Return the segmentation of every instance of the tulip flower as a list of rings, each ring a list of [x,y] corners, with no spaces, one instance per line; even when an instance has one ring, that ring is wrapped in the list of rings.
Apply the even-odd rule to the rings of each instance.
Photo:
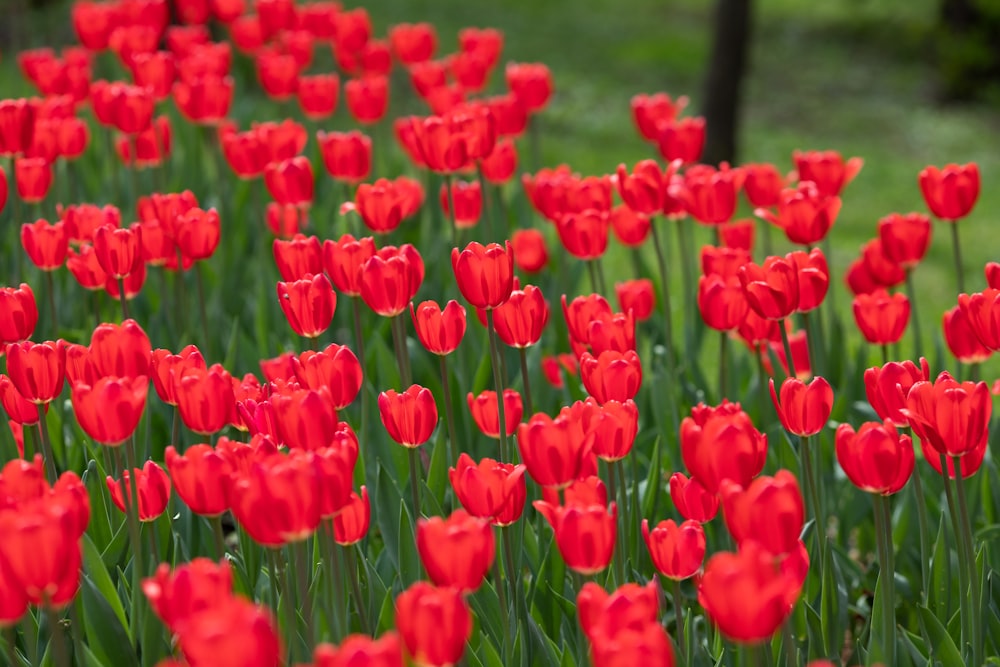
[[[367,534],[370,523],[370,506],[369,497],[365,486],[360,486],[360,493],[351,492],[349,503],[336,514],[333,518],[335,541],[342,546],[352,545],[360,541]]]
[[[438,412],[434,398],[429,389],[417,385],[413,385],[401,394],[391,389],[381,393],[377,399],[382,422],[390,436],[397,443],[409,448],[415,448],[429,440],[438,421]]]
[[[294,86],[299,104],[305,116],[313,120],[320,120],[331,116],[336,109],[339,97],[340,78],[335,74],[324,74],[306,75],[298,74],[298,78]]]
[[[756,208],[770,208],[776,206],[780,203],[782,190],[786,187],[786,180],[775,166],[769,163],[759,163],[743,165],[745,176],[743,191],[749,203]]]
[[[327,390],[329,394],[329,398],[334,409],[339,410],[351,404],[359,392],[363,382],[363,370],[360,362],[350,348],[333,343],[321,351],[306,351],[292,358],[295,375],[304,387],[317,391]]]
[[[324,643],[316,646],[313,653],[313,662],[316,667],[337,667],[361,664],[376,667],[400,667],[404,662],[402,646],[398,634],[390,631],[375,639],[366,635],[356,634],[347,637],[336,647]]]
[[[454,588],[466,592],[476,591],[492,565],[495,554],[495,544],[493,532],[489,522],[469,515],[463,510],[456,510],[446,519],[435,517],[418,520],[416,535],[417,549],[428,576],[435,585]]]
[[[323,242],[322,254],[324,269],[336,289],[347,296],[361,296],[362,269],[366,261],[376,253],[373,239],[369,237],[356,240],[353,236],[346,234],[336,241],[328,239]]]
[[[98,442],[110,446],[119,446],[133,435],[145,408],[149,381],[145,375],[132,378],[106,377],[98,380],[93,386],[79,383],[74,385],[71,396],[74,412],[81,427],[89,436]]]
[[[503,246],[493,243],[485,246],[473,241],[462,251],[456,248],[452,250],[451,260],[457,283],[462,294],[470,304],[477,308],[493,309],[499,306],[508,299],[513,288],[513,279],[514,253],[509,241]]]
[[[105,477],[112,501],[121,512],[126,512],[126,505],[131,505],[134,493],[138,495],[138,510],[139,520],[144,522],[153,521],[163,513],[170,498],[171,484],[166,472],[153,461],[147,461],[142,468],[123,472],[123,480],[119,482],[110,476]],[[137,490],[133,493],[132,485],[134,481]],[[123,490],[127,496],[123,498]]]
[[[472,632],[472,617],[462,592],[453,588],[437,588],[427,582],[418,582],[397,596],[395,602],[396,627],[408,654],[416,664],[432,667],[443,667],[456,664],[460,661],[465,650],[465,645]]]
[[[179,648],[190,665],[213,665],[217,667],[272,667],[281,663],[285,655],[277,625],[269,611],[242,597],[229,595],[219,598],[212,607],[192,615],[178,635]]]
[[[533,506],[546,518],[553,530],[557,546],[567,567],[586,576],[597,574],[607,568],[611,561],[616,541],[617,508],[615,503],[611,503],[610,508],[600,505],[587,505],[575,504],[564,506],[555,506],[543,501],[534,501]]]
[[[887,421],[883,424],[876,422],[865,422],[857,431],[850,424],[841,424],[836,431],[835,448],[838,462],[851,482],[863,491],[887,496],[899,492],[911,477],[915,463],[913,445],[909,436],[905,435],[900,436],[891,422]]]
[[[845,161],[838,151],[796,151],[792,154],[800,182],[812,182],[822,196],[833,197],[839,196],[843,188],[857,176],[863,166],[863,159],[856,156]]]
[[[429,352],[441,356],[447,355],[456,350],[466,332],[466,313],[465,308],[455,300],[450,300],[442,310],[434,301],[425,301],[415,308],[411,302],[410,306],[411,316],[417,336],[421,343]]]
[[[564,408],[555,419],[543,414],[533,415],[528,422],[519,425],[516,434],[521,459],[533,480],[543,487],[564,488],[580,477],[587,458],[592,457],[594,435],[593,431],[598,417],[598,406],[579,403],[569,408]]]
[[[748,263],[740,269],[738,275],[745,292],[749,306],[762,318],[776,320],[783,319],[797,310],[799,303],[799,287],[798,272],[795,262],[782,257],[767,257],[763,265]]]
[[[905,428],[910,424],[906,412],[907,397],[913,385],[918,382],[931,380],[927,359],[921,358],[919,365],[911,361],[887,363],[880,368],[876,367],[866,369],[864,376],[866,395],[871,406],[881,419],[892,424],[898,428]]]
[[[651,280],[643,278],[614,284],[620,310],[626,313],[631,312],[637,321],[645,321],[651,316],[656,305],[656,298]]]
[[[918,213],[910,213],[905,215],[894,213],[880,219],[878,226],[878,230],[882,251],[888,259],[906,270],[910,270],[916,267],[924,257],[930,244],[931,234],[931,226],[930,219],[925,215]]]
[[[250,464],[248,472],[236,475],[230,491],[231,507],[235,518],[246,530],[252,539],[263,546],[274,548],[308,538],[321,522],[320,485],[321,478],[318,463],[314,454],[304,450],[293,450],[287,455],[278,453],[272,454]]]
[[[780,390],[780,399],[775,389],[774,380],[770,380],[771,397],[780,420],[785,429],[794,435],[809,436],[817,434],[825,427],[833,406],[833,392],[828,382],[822,377],[817,377],[808,385],[796,378],[787,378],[782,384]]]
[[[531,285],[512,290],[507,301],[494,310],[493,316],[497,334],[501,341],[510,346],[521,349],[538,344],[549,317],[549,309],[548,304],[539,288]]]
[[[389,89],[387,76],[376,75],[347,81],[344,86],[344,90],[348,109],[353,117],[361,124],[372,124],[379,121],[385,114],[388,106],[388,97]]]
[[[56,399],[62,391],[65,374],[65,358],[62,344],[49,341],[42,343],[34,343],[29,341],[7,345],[7,372],[15,388],[27,400],[37,405],[46,404]]]
[[[178,410],[182,421],[190,430],[203,435],[210,435],[216,433],[232,421],[235,408],[232,377],[219,364],[206,369],[197,366],[185,367],[174,379],[174,389],[176,393]]]
[[[687,468],[709,493],[718,493],[723,480],[731,480],[745,488],[762,470],[767,452],[767,436],[757,430],[739,404],[725,401],[715,408],[701,404],[692,409],[691,415],[682,421],[680,429],[680,442],[682,458]]]
[[[34,294],[30,286],[22,282],[17,288],[9,287],[0,288],[0,344],[5,345],[24,341],[31,337],[37,324],[38,312]]]
[[[946,343],[953,356],[962,363],[969,364],[977,364],[986,361],[993,352],[983,344],[976,334],[968,320],[967,316],[960,306],[956,306],[945,313],[942,319],[943,329]]]
[[[230,507],[225,492],[232,470],[232,465],[229,460],[209,445],[199,444],[186,449],[183,455],[179,454],[173,446],[168,446],[165,452],[165,462],[177,494],[194,514],[211,517],[220,515]]]
[[[772,477],[763,476],[756,478],[745,489],[730,481],[724,482],[720,490],[726,525],[738,546],[748,540],[752,540],[776,556],[792,553],[797,547],[805,519],[805,504],[795,475],[786,470],[780,470]]]
[[[992,402],[988,386],[985,382],[957,382],[946,372],[939,375],[934,382],[920,381],[912,386],[906,398],[906,415],[914,433],[941,455],[959,458],[979,448],[988,437]]]
[[[500,438],[496,392],[486,390],[475,396],[470,392],[467,396],[467,402],[474,421],[478,427],[488,438]],[[512,389],[507,389],[503,392],[505,423],[505,434],[511,434],[515,432],[521,421],[523,410],[521,395]]]
[[[960,294],[958,298],[958,303],[971,329],[983,346],[992,351],[1000,351],[1000,289],[994,288],[987,288],[981,292],[970,295]]]
[[[859,295],[855,297],[853,304],[855,320],[862,334],[869,343],[880,345],[886,345],[900,341],[909,321],[910,311],[910,303],[905,294],[898,292],[890,296],[885,290],[880,288],[868,295]]]
[[[317,138],[325,167],[328,173],[336,180],[340,180],[352,184],[365,180],[371,172],[372,154],[372,141],[370,137],[358,131],[343,133],[334,132],[326,133],[321,131],[317,134]]]
[[[919,173],[918,182],[925,201],[932,214],[943,220],[954,222],[968,215],[977,200],[980,189],[980,177],[977,163],[969,163],[965,165],[949,164],[942,169],[934,166],[928,166]]]
[[[681,96],[674,100],[667,94],[662,92],[653,94],[639,94],[632,97],[630,103],[634,122],[641,136],[648,141],[656,142],[664,125],[676,119],[689,102],[687,96]]]
[[[601,404],[611,401],[623,402],[635,398],[642,381],[642,370],[639,358],[634,350],[619,352],[608,350],[595,357],[589,353],[584,353],[580,358],[580,372],[585,388]]]
[[[503,526],[510,525],[521,516],[526,498],[526,487],[524,478],[525,466],[498,462],[487,457],[476,464],[468,454],[462,452],[455,466],[449,469],[449,477],[456,495],[465,510],[473,516],[490,520],[494,525]]]
[[[663,521],[650,531],[648,520],[644,519],[642,523],[642,533],[656,569],[667,578],[675,580],[682,580],[692,577],[701,569],[705,554],[706,546],[704,531],[699,522],[690,520],[684,522],[679,526],[672,520]]]
[[[672,501],[679,514],[686,519],[704,523],[711,521],[717,513],[719,502],[717,495],[709,493],[701,483],[693,477],[689,478],[682,473],[676,472],[669,479],[669,490]]]

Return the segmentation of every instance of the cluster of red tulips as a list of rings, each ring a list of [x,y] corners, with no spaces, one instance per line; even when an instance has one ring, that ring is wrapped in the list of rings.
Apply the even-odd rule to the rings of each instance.
[[[990,489],[997,472],[988,451],[994,392],[981,376],[1000,347],[1000,263],[985,265],[982,291],[968,294],[958,231],[980,195],[976,164],[924,168],[917,180],[929,213],[951,231],[958,305],[943,315],[942,337],[957,365],[936,375],[924,355],[913,275],[929,250],[933,223],[926,213],[888,214],[850,267],[831,266],[829,246],[846,188],[863,164],[833,152],[795,152],[791,174],[772,164],[700,165],[706,121],[683,115],[688,99],[638,94],[631,102],[633,122],[659,155],[604,175],[580,176],[567,165],[538,169],[539,118],[553,97],[552,75],[543,64],[507,64],[502,93],[487,94],[504,42],[498,30],[463,29],[456,53],[440,56],[433,25],[398,23],[378,40],[366,9],[290,0],[78,0],[71,10],[78,46],[22,52],[16,61],[40,97],[0,100],[0,203],[11,286],[0,288],[1,398],[12,438],[0,440],[0,637],[8,664],[204,666],[683,665],[975,664],[1000,651],[996,572],[988,536],[1000,511]],[[847,288],[861,342],[855,366],[832,295]],[[236,93],[282,111],[282,120],[235,119]],[[390,90],[395,104],[426,104],[430,115],[390,115]],[[525,145],[537,169],[513,181]],[[710,329],[719,348],[706,365],[703,342]],[[97,320],[86,346],[79,341],[84,317]],[[256,296],[244,284],[262,276],[268,288]],[[336,117],[342,78],[348,118]],[[242,61],[252,63],[256,84],[238,73]],[[467,325],[467,306],[486,331]],[[319,129],[335,120],[354,129]],[[271,253],[257,251],[269,231]]]

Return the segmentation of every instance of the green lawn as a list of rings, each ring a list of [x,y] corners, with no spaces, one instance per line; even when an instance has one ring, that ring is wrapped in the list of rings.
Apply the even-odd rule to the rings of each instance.
[[[742,160],[771,161],[790,169],[792,149],[835,149],[865,158],[865,168],[845,192],[843,209],[833,234],[832,270],[840,277],[862,243],[874,234],[877,219],[890,212],[923,209],[915,175],[926,164],[977,161],[984,180],[983,194],[972,216],[961,224],[968,286],[982,288],[981,266],[1000,257],[992,226],[1000,208],[1000,191],[990,187],[1000,169],[996,114],[987,107],[943,107],[937,103],[928,34],[936,3],[926,0],[831,0],[820,4],[791,0],[764,0],[757,5],[751,72],[745,91]],[[463,0],[372,0],[367,3],[378,35],[395,22],[425,20],[437,25],[444,50],[455,47],[457,30],[466,26],[494,26],[505,31],[504,60],[545,61],[553,71],[558,93],[542,120],[544,163],[566,162],[582,173],[611,173],[619,162],[630,163],[655,154],[634,132],[628,102],[634,93],[660,91],[689,95],[696,110],[701,100],[701,75],[706,66],[712,4],[703,0],[627,0],[590,0],[584,3],[561,0],[508,0],[486,3]],[[940,314],[956,302],[950,246],[944,225],[937,225],[929,257],[915,274],[926,332],[937,331]],[[68,38],[68,6],[59,4],[44,13],[17,17],[23,27],[14,33],[31,46]],[[27,89],[16,77],[13,54],[7,53],[0,64],[0,94],[23,94]],[[236,109],[238,114],[279,117],[290,112],[253,102]],[[623,267],[627,254],[611,252],[609,273]],[[492,79],[493,90],[502,85],[502,73]],[[847,297],[837,299],[846,318]],[[333,123],[349,123],[341,112]],[[410,102],[406,110],[420,110]]]

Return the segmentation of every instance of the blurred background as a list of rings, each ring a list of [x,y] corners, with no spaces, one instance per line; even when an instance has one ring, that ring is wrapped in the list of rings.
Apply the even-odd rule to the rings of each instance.
[[[656,149],[641,140],[632,123],[629,102],[633,94],[663,91],[691,97],[690,113],[709,116],[710,157],[742,163],[768,161],[790,171],[793,149],[839,150],[845,157],[863,156],[865,167],[843,193],[843,208],[833,232],[832,269],[840,276],[866,240],[874,236],[878,219],[890,212],[925,211],[916,175],[927,164],[978,162],[984,182],[980,201],[970,217],[961,223],[969,289],[982,290],[984,262],[1000,259],[997,229],[1000,193],[992,186],[1000,172],[1000,0],[578,0],[371,0],[365,3],[380,38],[394,22],[430,21],[438,28],[441,54],[454,50],[460,27],[496,27],[506,34],[502,61],[545,62],[553,73],[557,95],[541,117],[543,165],[566,163],[582,174],[612,173],[617,165],[656,156]],[[32,93],[18,73],[14,56],[16,49],[73,42],[66,0],[0,0],[0,97]],[[925,329],[940,332],[940,314],[956,303],[950,244],[943,223],[935,223],[935,238],[926,262],[916,271],[917,286],[930,303],[923,316]],[[237,86],[245,113],[259,119],[284,117],[295,113],[266,105],[256,86],[250,62],[236,62],[244,74]],[[427,112],[412,99],[413,108],[400,108],[395,100],[389,114]],[[352,122],[340,112],[331,123],[331,130]],[[488,90],[499,91],[504,83],[495,73]]]

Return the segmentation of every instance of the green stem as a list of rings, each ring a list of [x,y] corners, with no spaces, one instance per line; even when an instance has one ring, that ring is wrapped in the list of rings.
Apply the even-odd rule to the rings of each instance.
[[[221,515],[209,517],[208,518],[212,528],[216,555],[217,559],[221,561],[225,558],[226,552],[224,533],[222,523]]]
[[[984,639],[983,635],[981,591],[972,532],[972,526],[965,493],[965,480],[961,474],[961,459],[957,456],[952,458],[956,476],[955,482],[957,493],[959,516],[961,522],[960,531],[966,554],[966,566],[969,573],[969,579],[971,607],[971,625],[973,645],[973,665],[983,665],[983,647]]]
[[[490,242],[498,239],[496,232],[491,207],[491,203],[489,195],[489,185],[484,176],[481,161],[476,161],[477,177],[480,187],[482,202],[482,207],[484,215]]]
[[[416,447],[408,447],[409,461],[409,471],[413,512],[413,524],[415,530],[417,522],[421,515],[419,479],[417,470],[420,465]]]
[[[126,512],[126,518],[133,554],[131,592],[131,613],[129,619],[130,625],[133,630],[133,640],[137,648],[140,640],[140,629],[141,625],[139,621],[141,598],[140,594],[141,580],[144,575],[143,554],[138,512],[138,484],[136,479],[132,479],[135,475],[136,465],[135,440],[134,435],[122,447],[114,448],[120,470],[120,481]],[[125,483],[125,470],[129,471],[130,483]],[[122,457],[121,449],[125,449],[125,466],[121,461]]]
[[[819,498],[819,492],[817,488],[813,466],[813,460],[810,448],[810,437],[802,435],[800,439],[800,463],[804,479],[806,495],[812,506],[814,516],[816,520],[816,531],[821,554],[825,551],[826,543],[826,524]]]
[[[887,344],[881,344],[881,348],[882,360],[883,365],[889,363],[891,357],[889,347]]]
[[[396,350],[397,360],[399,367],[401,380],[404,388],[408,387],[412,384],[410,363],[406,343],[405,324],[401,318],[401,315],[396,315],[391,319],[391,324]]]
[[[309,593],[312,560],[309,553],[308,541],[302,540],[289,545],[294,554],[294,573],[297,586],[297,596],[298,606],[303,618],[304,637],[307,649],[312,647],[315,643],[315,631],[311,597]]]
[[[494,586],[498,596],[501,614],[502,630],[503,635],[502,639],[501,656],[502,662],[506,662],[507,657],[509,653],[510,623],[510,608],[507,597],[507,588],[509,584],[509,577],[504,578],[500,557],[494,557],[493,568]],[[507,566],[509,575],[510,561],[508,561]]]
[[[786,667],[794,667],[800,664],[798,661],[797,648],[794,636],[792,632],[792,621],[790,617],[786,622],[782,624],[782,642],[786,657]]]
[[[345,635],[341,613],[343,609],[343,596],[340,589],[341,579],[338,560],[336,554],[337,546],[335,542],[333,523],[331,518],[323,521],[319,529],[319,542],[324,569],[325,589],[321,601],[333,634],[332,638],[334,642],[340,642]]]
[[[588,262],[594,265],[597,278],[598,288],[598,292],[603,296],[608,297],[610,296],[607,290],[606,281],[600,257],[598,257]]]
[[[773,246],[772,241],[772,236],[771,223],[764,219],[760,219],[760,229],[762,229],[762,241],[764,256],[769,256],[773,254],[772,250]]]
[[[534,410],[530,386],[530,381],[527,362],[527,349],[522,346],[519,350],[523,395],[526,414],[530,416],[534,414]]]
[[[838,311],[836,299],[837,283],[832,271],[829,271],[829,285],[827,295],[827,300],[829,304],[829,308],[832,314],[831,317],[835,320]],[[828,233],[821,242],[823,253],[832,266],[834,263],[834,256],[832,250],[830,235]]]
[[[51,638],[50,642],[53,649],[54,662],[57,667],[71,667],[70,658],[65,641],[65,637],[61,623],[60,614],[50,605],[46,603],[44,606],[47,618],[51,627]]]
[[[180,442],[181,436],[181,419],[179,409],[175,404],[173,411],[173,414],[171,432],[171,439],[170,443],[174,446],[178,453],[183,453],[183,449]]]
[[[675,636],[681,659],[681,664],[687,664],[688,660],[684,636],[683,598],[680,581],[675,579],[671,579],[674,611],[676,626]]]
[[[670,406],[672,418],[672,427],[676,428],[678,424],[678,408],[674,393],[674,387],[678,377],[673,336],[672,309],[670,298],[669,274],[664,251],[659,234],[657,221],[653,219],[651,226],[660,278],[660,289],[664,316],[665,352],[667,371],[667,401]]]
[[[685,350],[686,358],[692,359],[694,355],[694,328],[688,324],[694,321],[690,318],[699,318],[694,298],[697,293],[697,289],[692,261],[695,256],[693,238],[690,233],[691,219],[683,219],[676,222],[681,262],[684,294],[684,304],[683,321],[685,325]]]
[[[130,318],[125,289],[124,278],[117,278],[119,289],[119,297],[123,317],[123,321]]]
[[[719,380],[719,401],[727,397],[728,385],[729,345],[728,338],[728,332],[720,332]]]
[[[911,330],[913,331],[915,348],[915,357],[918,359],[923,356],[923,342],[922,331],[918,314],[918,300],[912,274],[912,269],[905,270],[906,292],[910,302],[911,312]]]
[[[600,287],[594,259],[586,262],[588,272],[592,291],[595,293],[602,294]]]
[[[943,480],[948,508],[952,525],[956,538],[956,544],[959,560],[959,570],[961,634],[961,642],[963,650],[973,643],[971,626],[972,622],[969,600],[970,580],[971,574],[967,568],[968,560],[965,553],[965,541],[962,534],[956,501],[952,488],[951,480],[948,470],[948,458],[942,453],[940,459]],[[962,475],[959,467],[955,472],[957,476]]]
[[[953,252],[953,260],[955,269],[958,291],[960,294],[965,292],[963,265],[957,221],[952,221],[948,223],[951,229],[951,233]]]
[[[58,338],[58,319],[56,305],[54,280],[52,271],[44,271],[46,283],[47,299],[50,312],[50,324],[53,338]]]
[[[874,509],[876,524],[876,538],[880,561],[880,573],[882,613],[882,622],[883,660],[885,664],[891,665],[895,664],[895,648],[896,644],[895,629],[895,618],[893,548],[891,518],[888,498],[875,494],[873,498]]]
[[[301,640],[298,631],[293,593],[294,588],[286,561],[280,576],[278,572],[278,549],[271,549],[272,569],[272,574],[276,579],[281,590],[282,605],[285,615],[285,636],[288,643],[289,663],[298,658],[304,658],[300,647]]]
[[[500,456],[502,462],[511,462],[508,453],[508,447],[505,417],[505,409],[503,397],[503,388],[500,363],[501,357],[494,322],[493,309],[487,309],[486,313],[489,342],[493,371],[495,392],[497,397],[500,444]]]
[[[929,562],[931,549],[927,511],[919,470],[915,470],[912,476],[914,496],[918,517],[921,563],[921,603],[926,603],[930,582]]]
[[[447,197],[449,206],[449,218],[453,245],[458,247],[458,230],[455,216],[455,212],[453,191],[454,177],[452,173],[445,174],[445,181],[447,193]]]
[[[607,462],[608,478],[608,487],[609,495],[612,501],[618,502],[619,510],[616,529],[620,536],[622,533],[622,525],[625,518],[625,510],[623,505],[618,499],[617,470],[613,462]],[[625,582],[624,564],[620,539],[613,552],[613,564],[617,586],[622,586]]]
[[[201,318],[203,342],[206,352],[210,352],[211,343],[215,340],[209,333],[209,329],[203,280],[202,270],[201,266],[202,262],[198,261],[195,264],[194,268],[199,305],[199,313]]]
[[[11,626],[3,629],[5,651],[7,660],[11,667],[20,667],[22,663],[17,654],[16,649],[16,632],[15,627]]]
[[[782,343],[786,359],[786,363],[788,371],[788,377],[797,377],[796,371],[789,340],[784,320],[780,320],[778,321]]]
[[[37,407],[39,420],[37,426],[42,453],[45,461],[49,484],[55,484],[58,477],[58,472],[53,449],[48,434],[47,423],[44,405],[40,404]]]
[[[450,383],[447,367],[446,356],[440,355],[439,361],[445,407],[446,423],[448,431],[448,444],[446,452],[448,458],[448,462],[452,464],[456,462],[455,452],[458,446],[456,436],[455,424],[451,392]]]
[[[268,554],[268,577],[270,592],[271,609],[275,617],[278,618],[279,608],[279,600],[276,549],[268,547],[266,550]],[[290,631],[286,630],[286,636],[290,638]]]
[[[360,587],[359,574],[359,566],[355,552],[358,546],[354,545],[344,549],[352,592],[354,596],[360,623],[360,628],[363,634],[370,634],[368,623],[368,618],[367,607]]]

